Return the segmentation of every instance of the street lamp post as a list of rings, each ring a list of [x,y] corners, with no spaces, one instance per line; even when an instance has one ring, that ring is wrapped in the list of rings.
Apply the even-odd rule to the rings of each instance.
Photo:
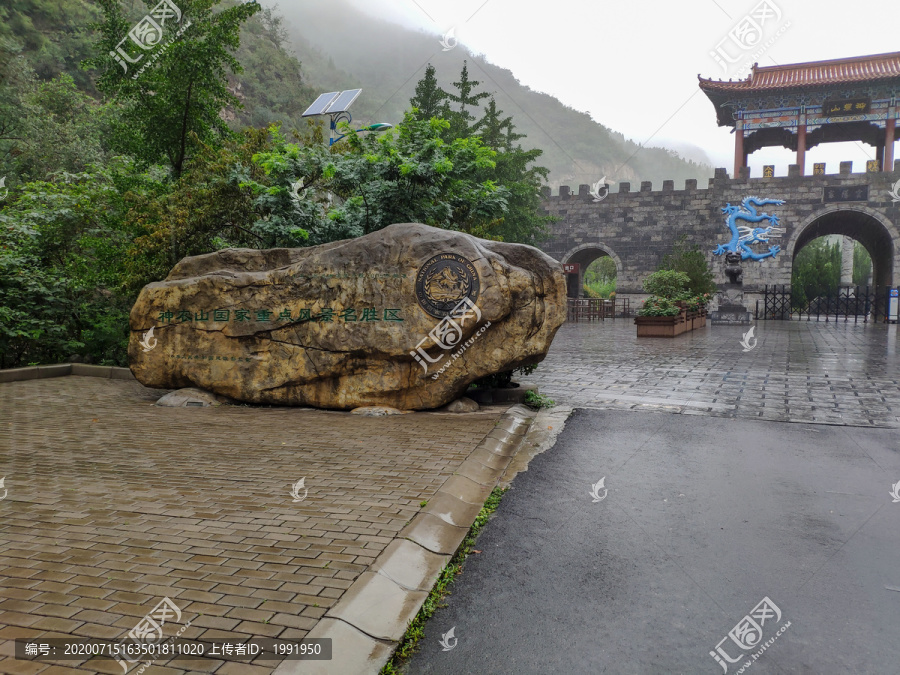
[[[338,121],[352,122],[352,116],[349,111],[349,107],[361,93],[362,89],[355,89],[341,92],[329,92],[320,95],[302,115],[304,117],[326,115],[330,116],[330,128],[329,147],[346,136],[346,133],[335,137]],[[376,123],[360,128],[354,131],[381,131],[391,128],[392,124],[384,123]]]

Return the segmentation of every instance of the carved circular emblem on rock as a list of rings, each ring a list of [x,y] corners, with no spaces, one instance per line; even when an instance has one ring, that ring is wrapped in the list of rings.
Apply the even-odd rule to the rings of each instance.
[[[470,298],[473,302],[477,299],[480,288],[479,276],[475,267],[469,260],[457,254],[446,253],[433,256],[420,269],[416,278],[416,296],[421,307],[430,315],[437,318],[445,318],[464,298]]]

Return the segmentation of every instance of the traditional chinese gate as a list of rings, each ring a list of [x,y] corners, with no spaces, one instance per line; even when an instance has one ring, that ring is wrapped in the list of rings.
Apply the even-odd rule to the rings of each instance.
[[[816,298],[803,303],[798,302],[797,296],[786,285],[778,286],[765,286],[764,299],[756,303],[755,318],[759,320],[787,320],[794,319],[810,321],[841,322],[847,323],[851,320],[855,323],[882,322],[886,321],[887,298],[890,287],[874,286],[841,287],[834,295]]]

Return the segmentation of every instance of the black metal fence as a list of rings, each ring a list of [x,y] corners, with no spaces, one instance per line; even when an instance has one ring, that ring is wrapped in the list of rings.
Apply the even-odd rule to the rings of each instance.
[[[626,298],[610,300],[591,298],[578,299],[568,298],[567,303],[567,320],[572,321],[585,321],[604,320],[608,318],[625,317],[631,316],[630,299]]]
[[[885,322],[888,309],[888,295],[891,288],[878,286],[861,286],[840,288],[833,296],[818,297],[810,300],[799,297],[786,286],[766,285],[764,293],[764,300],[756,302],[755,318],[759,320],[797,320],[853,323]]]

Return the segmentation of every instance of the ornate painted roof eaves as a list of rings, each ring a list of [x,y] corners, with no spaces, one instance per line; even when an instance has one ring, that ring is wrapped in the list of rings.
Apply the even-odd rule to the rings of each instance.
[[[736,92],[755,92],[780,89],[791,89],[799,87],[832,86],[843,84],[871,82],[900,78],[900,52],[832,60],[762,67],[754,64],[748,77],[742,80],[728,81],[705,79],[698,75],[699,85],[705,91]]]
[[[728,81],[705,79],[698,75],[699,85],[716,108],[718,126],[733,126],[735,122],[735,111],[745,107],[742,103],[749,97],[770,95],[780,92],[809,92],[813,90],[833,89],[837,87],[857,87],[869,85],[900,87],[900,52],[777,66],[761,67],[754,64],[748,77],[742,80]]]

